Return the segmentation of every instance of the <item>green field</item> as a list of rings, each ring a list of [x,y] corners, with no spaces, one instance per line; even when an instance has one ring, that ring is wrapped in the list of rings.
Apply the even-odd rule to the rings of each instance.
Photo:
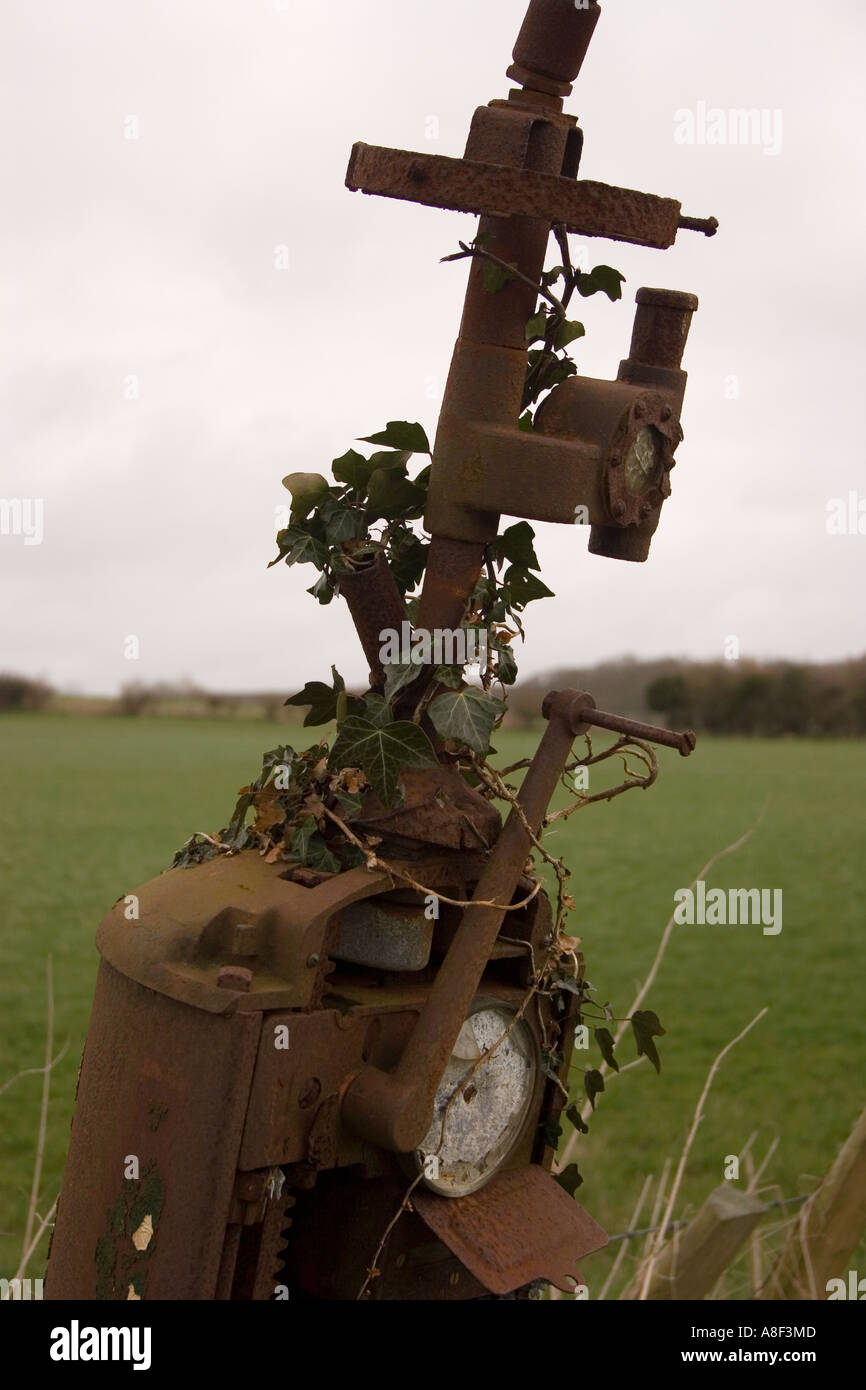
[[[866,744],[853,742],[704,740],[688,762],[661,750],[662,774],[656,787],[588,808],[562,825],[550,847],[569,859],[576,908],[571,929],[582,938],[589,974],[599,996],[624,1012],[652,959],[676,889],[687,886],[705,860],[752,825],[769,796],[765,822],[745,848],[720,863],[709,880],[716,886],[782,888],[784,896],[783,930],[772,937],[756,926],[678,926],[648,1004],[666,1025],[660,1077],[646,1063],[611,1083],[579,1152],[582,1203],[612,1233],[624,1231],[645,1173],[659,1173],[666,1156],[678,1157],[703,1080],[717,1052],[766,1004],[771,1012],[724,1062],[693,1151],[677,1215],[687,1215],[723,1177],[723,1164],[760,1126],[759,1155],[776,1134],[781,1138],[766,1178],[790,1197],[827,1167],[866,1100],[866,1041],[861,936],[866,909],[861,798],[866,766]],[[47,1209],[59,1189],[77,1069],[86,1030],[97,959],[92,937],[110,903],[160,871],[191,832],[224,825],[237,788],[257,772],[260,752],[296,732],[261,723],[20,715],[0,717],[3,794],[0,815],[0,1085],[44,1059],[46,961],[54,961],[57,1045],[70,1044],[53,1077],[40,1211]],[[19,1079],[0,1095],[0,1275],[10,1277],[17,1265],[33,1166],[41,1076]],[[534,735],[499,735],[498,750],[508,762],[531,749]],[[582,1267],[592,1289],[610,1259],[606,1253]],[[42,1273],[44,1249],[31,1263],[31,1275]]]

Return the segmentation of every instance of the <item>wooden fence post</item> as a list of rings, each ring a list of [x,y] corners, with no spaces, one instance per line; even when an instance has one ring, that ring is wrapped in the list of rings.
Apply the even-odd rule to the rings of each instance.
[[[805,1204],[774,1267],[757,1297],[764,1299],[795,1300],[826,1299],[828,1279],[846,1276],[851,1257],[866,1226],[866,1109],[864,1109],[824,1181]]]
[[[725,1183],[712,1192],[689,1225],[661,1250],[654,1263],[646,1298],[650,1300],[700,1300],[711,1291],[764,1214],[764,1205],[754,1196]],[[638,1274],[620,1297],[624,1300],[639,1300],[645,1274],[640,1268]]]

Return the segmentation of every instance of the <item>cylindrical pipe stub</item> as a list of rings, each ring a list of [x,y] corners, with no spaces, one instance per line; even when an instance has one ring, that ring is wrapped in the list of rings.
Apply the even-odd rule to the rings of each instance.
[[[680,367],[687,340],[693,314],[698,308],[698,298],[692,293],[643,287],[638,290],[636,296],[637,309],[634,322],[629,361],[652,366],[675,369]]]
[[[370,683],[372,689],[381,691],[384,687],[385,675],[380,655],[385,630],[394,630],[400,634],[405,615],[405,609],[391,569],[384,555],[379,555],[373,565],[340,576],[340,591],[346,601],[367,660],[370,666]]]
[[[532,86],[533,75],[546,79],[540,90],[549,90],[552,85],[557,95],[566,96],[571,93],[571,85],[579,73],[601,11],[596,0],[591,0],[585,5],[577,5],[574,0],[532,0],[513,51],[516,69],[509,69],[508,75],[525,86]]]
[[[559,717],[575,737],[589,726],[579,718],[581,710],[595,707],[595,701],[588,692],[569,689],[562,691],[551,691],[544,699],[542,705],[542,716],[549,721]]]
[[[595,526],[591,528],[588,549],[589,553],[607,558],[635,563],[644,563],[648,559],[653,535],[658,523],[659,513],[657,510],[650,518],[648,522],[641,525],[624,527],[610,526]]]

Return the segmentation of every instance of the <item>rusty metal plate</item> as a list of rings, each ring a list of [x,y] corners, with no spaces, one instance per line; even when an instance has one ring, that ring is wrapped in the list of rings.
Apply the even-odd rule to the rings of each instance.
[[[119,900],[100,925],[96,940],[101,955],[120,972],[148,988],[212,1013],[245,1012],[276,1008],[309,1007],[322,987],[327,967],[323,945],[329,923],[335,912],[352,902],[395,886],[387,872],[360,867],[333,876],[312,889],[286,880],[286,863],[269,864],[255,851],[247,851],[189,868],[172,869],[136,890],[140,917],[131,921],[125,918],[124,899]],[[240,964],[252,970],[247,989],[220,987],[219,976],[223,966]],[[245,929],[251,942],[239,941],[239,929]]]
[[[573,180],[555,175],[468,160],[366,145],[359,141],[353,147],[345,185],[353,190],[468,213],[508,216],[523,215],[566,224],[570,232],[663,249],[675,244],[682,205],[675,200],[586,180]]]
[[[236,1165],[261,1027],[259,1015],[220,1016],[156,995],[101,962],[78,1090],[69,1149],[50,1252],[44,1298],[52,1300],[212,1300],[215,1296]]]
[[[420,1188],[412,1196],[413,1206],[427,1225],[489,1291],[495,1294],[507,1294],[539,1278],[568,1293],[580,1279],[574,1262],[608,1244],[606,1233],[542,1167],[532,1165],[499,1175],[480,1191],[454,1200]]]

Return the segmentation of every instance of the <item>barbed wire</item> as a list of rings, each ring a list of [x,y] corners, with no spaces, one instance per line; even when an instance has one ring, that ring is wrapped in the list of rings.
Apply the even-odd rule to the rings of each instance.
[[[665,1234],[684,1228],[691,1224],[691,1219],[670,1222],[665,1226],[659,1225],[628,1231],[607,1237],[609,1245],[616,1241],[636,1238],[664,1230]],[[809,1194],[800,1194],[794,1197],[772,1201],[764,1204],[764,1211],[799,1203],[808,1200]]]

